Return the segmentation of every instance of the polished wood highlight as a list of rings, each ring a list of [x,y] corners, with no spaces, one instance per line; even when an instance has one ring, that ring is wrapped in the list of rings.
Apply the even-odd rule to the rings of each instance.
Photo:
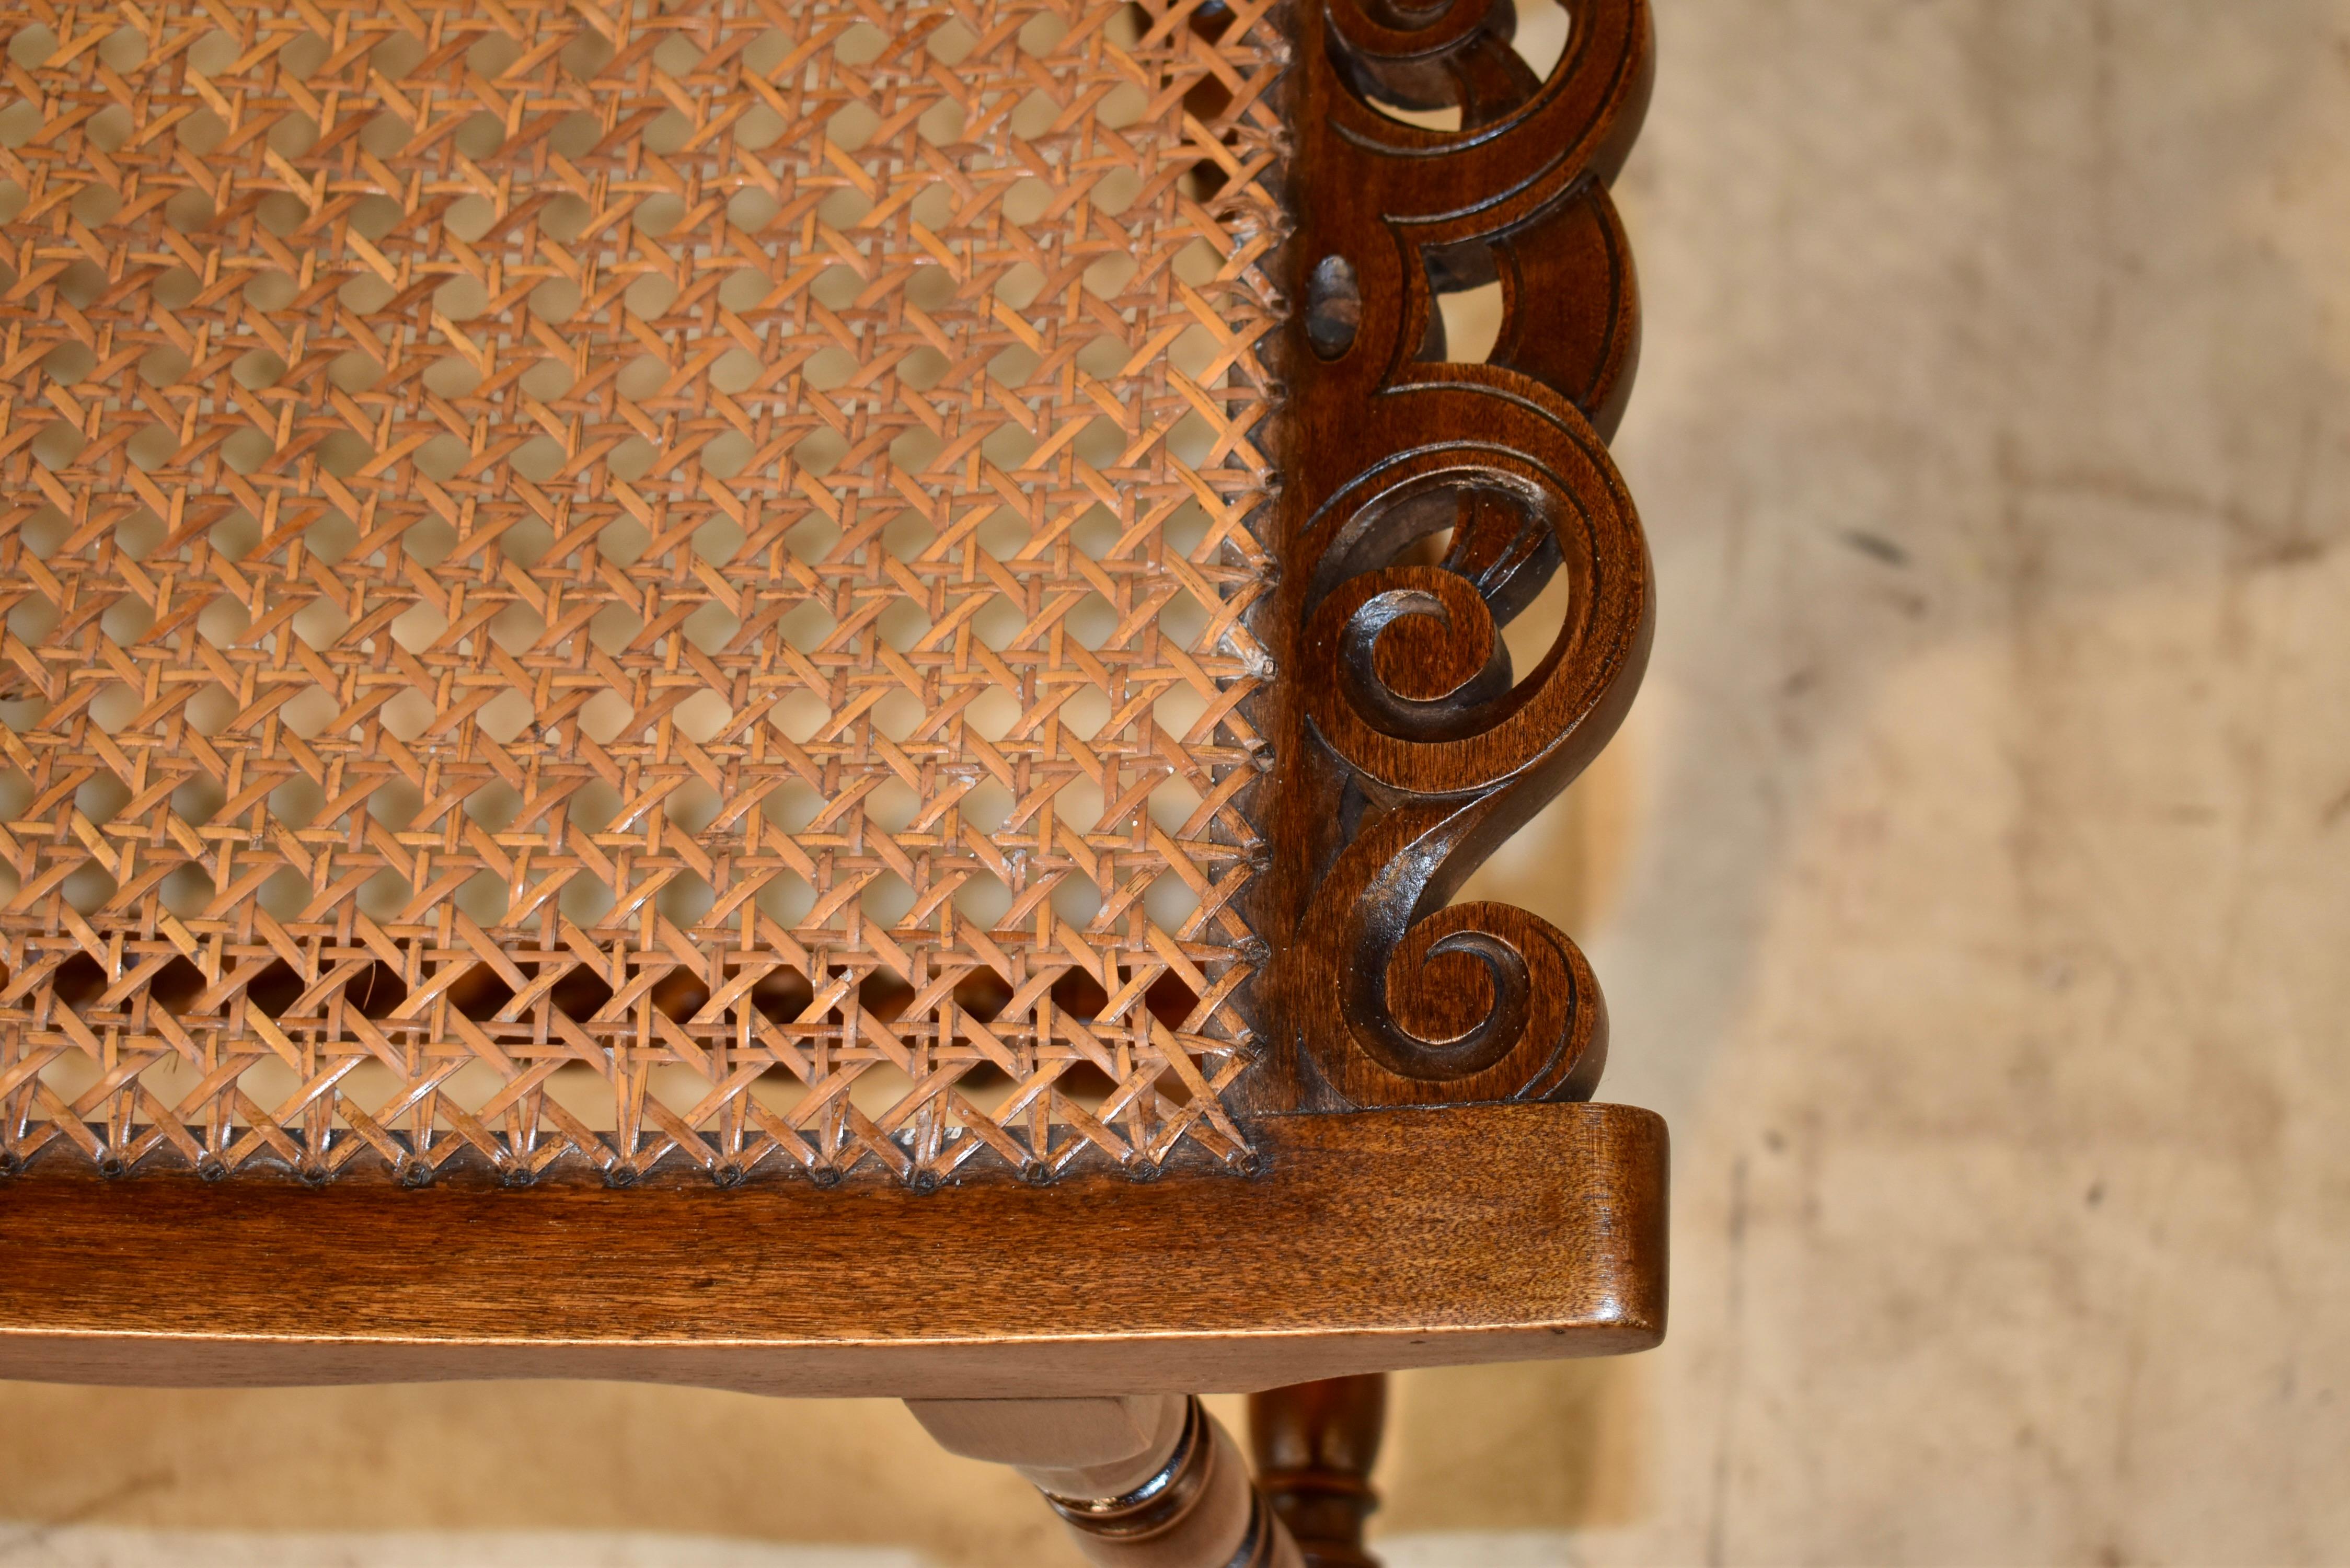
[[[1259,1491],[1231,1438],[1194,1396],[1161,1395],[1119,1398],[952,1400],[909,1400],[909,1407],[942,1447],[959,1455],[1011,1465],[1042,1491],[1045,1501],[1066,1525],[1081,1555],[1099,1568],[1308,1568],[1289,1533]]]
[[[195,1386],[551,1376],[671,1381],[783,1395],[972,1397],[1232,1390],[1392,1367],[1620,1353],[1654,1345],[1665,1329],[1667,1140],[1660,1118],[1633,1106],[1556,1104],[1266,1118],[1249,1128],[1264,1167],[1257,1179],[1180,1171],[1147,1184],[1104,1173],[1042,1188],[983,1180],[923,1195],[894,1185],[818,1189],[801,1180],[615,1190],[548,1182],[525,1190],[450,1180],[426,1189],[36,1174],[0,1182],[0,1377]]]
[[[1278,1387],[1251,1396],[1248,1403],[1250,1442],[1257,1468],[1257,1486],[1297,1542],[1308,1568],[1378,1568],[1378,1561],[1364,1547],[1364,1525],[1379,1502],[1369,1480],[1379,1452],[1386,1414],[1388,1385],[1385,1374],[1366,1374]]]

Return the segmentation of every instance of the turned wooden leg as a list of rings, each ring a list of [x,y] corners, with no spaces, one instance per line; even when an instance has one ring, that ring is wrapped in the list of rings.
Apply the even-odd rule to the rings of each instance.
[[[909,1400],[908,1407],[942,1447],[960,1455],[1011,1465],[1043,1492],[1088,1561],[1106,1568],[1305,1568],[1295,1543],[1252,1485],[1246,1466],[1230,1438],[1194,1397],[1170,1395],[1098,1398],[1015,1400]]]
[[[1378,1568],[1378,1560],[1363,1547],[1365,1521],[1378,1501],[1369,1480],[1380,1445],[1386,1407],[1387,1376],[1376,1374],[1329,1379],[1278,1388],[1252,1396],[1249,1402],[1250,1441],[1258,1465],[1257,1486],[1295,1538],[1308,1568]]]

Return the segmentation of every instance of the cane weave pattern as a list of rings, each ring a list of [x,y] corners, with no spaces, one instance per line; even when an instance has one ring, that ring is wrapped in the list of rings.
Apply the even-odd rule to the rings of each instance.
[[[1227,1162],[1247,1154],[1219,1099],[1252,1055],[1234,997],[1258,952],[1230,904],[1259,857],[1234,803],[1263,746],[1240,710],[1264,667],[1242,618],[1261,588],[1266,373],[1278,50],[1261,2],[1044,0],[447,0],[4,4],[8,54],[0,97],[0,581],[6,594],[0,778],[0,1166],[35,1158],[427,1179],[438,1170],[761,1173],[1044,1176],[1098,1158],[1149,1173],[1186,1143]]]

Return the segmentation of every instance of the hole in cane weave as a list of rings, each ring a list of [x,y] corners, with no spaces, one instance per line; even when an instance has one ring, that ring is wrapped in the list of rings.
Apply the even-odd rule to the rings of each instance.
[[[191,826],[200,826],[210,822],[226,800],[225,791],[218,782],[207,777],[196,776],[189,779],[173,791],[170,798],[171,809]]]
[[[295,110],[283,115],[271,128],[265,139],[268,147],[285,158],[293,159],[307,155],[317,143],[320,132],[317,120],[306,112]]]
[[[401,536],[400,543],[401,551],[417,565],[428,567],[437,566],[447,559],[458,541],[458,536],[452,525],[439,516],[430,516],[411,524]]]
[[[1089,1022],[1098,1018],[1108,999],[1108,993],[1095,976],[1087,971],[1073,968],[1065,971],[1051,986],[1051,996],[1055,1005],[1077,1019]]]
[[[956,1005],[983,1023],[992,1023],[1001,1016],[1014,995],[1014,987],[993,969],[981,966],[956,982],[951,994]]]
[[[23,99],[0,110],[0,146],[12,150],[22,146],[40,131],[46,121],[39,101]]]
[[[1087,877],[1072,872],[1055,883],[1049,896],[1049,901],[1055,914],[1064,921],[1081,928],[1089,926],[1099,913],[1105,901],[1100,888]]]
[[[523,804],[523,797],[515,787],[500,780],[494,780],[468,794],[463,808],[469,818],[492,833],[504,831],[514,823]]]
[[[49,985],[57,1001],[68,1007],[78,1009],[96,999],[107,989],[108,978],[103,968],[88,954],[77,952],[67,959],[52,975]]]
[[[605,466],[613,478],[630,483],[645,477],[659,459],[659,451],[650,441],[640,436],[631,436],[616,446],[606,458]]]
[[[914,898],[912,889],[895,872],[884,871],[868,883],[860,897],[860,908],[868,919],[887,928],[896,926],[911,908]]]
[[[119,151],[135,128],[130,109],[121,104],[113,104],[101,110],[85,122],[85,131],[93,144],[105,152],[111,153]]]
[[[1161,729],[1186,745],[1194,744],[1204,739],[1205,735],[1194,732],[1209,711],[1208,699],[1189,684],[1172,687],[1153,704],[1153,719]]]
[[[806,742],[830,720],[832,710],[817,693],[804,688],[797,688],[790,691],[768,711],[768,721],[794,742]],[[770,795],[768,799],[771,819],[777,796]]]
[[[729,645],[742,627],[742,619],[716,600],[705,604],[688,617],[680,628],[687,640],[704,654],[718,654]]]
[[[449,624],[447,618],[433,604],[419,601],[394,619],[389,628],[394,640],[405,650],[413,653],[428,649],[446,630]]]
[[[999,1116],[1004,1103],[1010,1098],[1014,1081],[1010,1075],[992,1061],[982,1059],[965,1067],[954,1084],[955,1090],[984,1115],[993,1118]]]
[[[1082,740],[1092,741],[1100,737],[1113,710],[1110,699],[1098,684],[1089,684],[1079,689],[1061,708],[1057,716],[1062,726],[1070,733]]]
[[[484,109],[470,116],[461,123],[451,137],[458,151],[478,161],[495,154],[505,141],[506,132],[504,119],[493,112]]]
[[[561,118],[546,135],[545,144],[549,151],[576,161],[590,153],[603,138],[603,125],[598,116],[585,110],[577,110]],[[588,213],[585,202],[574,197],[582,208],[581,220],[583,223]],[[571,234],[550,232],[555,238],[567,240]],[[546,224],[546,213],[555,205],[551,202],[548,208],[542,210],[541,223]]]
[[[860,1008],[885,1022],[893,1022],[905,1014],[915,994],[914,988],[901,978],[885,970],[876,970],[858,983],[858,992]]]
[[[45,374],[62,384],[69,386],[79,381],[97,361],[95,352],[88,346],[75,341],[61,344],[48,352],[41,360],[41,369]]]
[[[453,896],[454,904],[466,916],[485,928],[496,925],[504,920],[511,901],[511,888],[504,877],[494,871],[483,870],[461,884]]]
[[[567,919],[584,929],[592,928],[600,923],[618,902],[612,890],[598,878],[585,874],[575,876],[566,882],[557,898],[558,910]]]
[[[584,1023],[591,1020],[608,1004],[615,991],[603,978],[584,966],[572,968],[547,992],[547,1000],[556,1012],[575,1022]]]
[[[27,595],[10,608],[5,618],[6,628],[22,641],[33,646],[40,645],[55,628],[61,615],[57,607],[45,597],[36,593]]]
[[[848,444],[847,438],[828,427],[813,432],[795,445],[792,451],[793,460],[811,475],[821,475],[830,472],[847,454]]]
[[[369,194],[359,198],[349,210],[348,225],[363,237],[371,240],[380,240],[400,223],[407,216],[406,208],[397,200],[386,195]]]
[[[536,218],[537,226],[544,235],[561,244],[568,244],[577,239],[594,214],[595,209],[583,198],[566,192],[556,196],[539,210]]]
[[[765,301],[774,286],[764,273],[754,268],[743,267],[730,273],[718,288],[718,302],[725,308],[741,312],[749,312],[760,307]],[[821,287],[812,287],[809,291],[822,301]]]
[[[306,775],[297,774],[274,789],[267,797],[267,808],[272,818],[288,827],[297,829],[309,824],[325,804],[325,794],[318,783]]]
[[[583,28],[558,52],[557,58],[564,70],[576,78],[584,81],[594,78],[615,55],[615,47],[600,34],[591,29]]]
[[[46,63],[60,44],[57,34],[46,24],[34,22],[20,28],[11,36],[7,56],[13,63],[29,69],[37,68]]]
[[[765,1017],[778,1023],[795,1022],[804,1014],[813,1001],[814,992],[806,977],[795,968],[782,967],[771,971],[754,983],[750,995],[753,1005]]]
[[[795,929],[805,919],[815,902],[814,888],[796,873],[787,869],[778,873],[761,887],[755,900],[762,913],[787,929]]]
[[[983,779],[959,800],[958,810],[964,825],[991,834],[1001,828],[1010,814],[1015,802],[1010,789],[993,777]]]
[[[119,736],[147,705],[138,688],[121,681],[109,681],[97,697],[89,698],[89,721],[110,736]],[[47,710],[47,703],[42,703],[42,710]]]
[[[711,994],[708,986],[697,976],[681,968],[671,971],[654,983],[648,994],[654,1009],[673,1022],[681,1023],[689,1021],[707,1004]]]
[[[463,1017],[476,1023],[491,1020],[514,999],[515,992],[510,984],[488,964],[476,964],[452,983],[445,993],[451,1006]]]
[[[533,725],[536,708],[530,695],[516,688],[509,687],[475,712],[473,722],[481,732],[501,744],[509,743]]]
[[[111,220],[121,206],[123,199],[120,192],[108,186],[90,185],[79,192],[68,205],[68,211],[76,220],[89,227],[99,227]]]
[[[476,389],[484,378],[479,367],[462,356],[452,354],[435,359],[425,367],[421,377],[427,390],[444,398],[462,399]],[[417,462],[446,472],[428,472],[428,477],[447,478],[463,460],[458,452],[467,450],[462,439],[445,433],[434,437],[419,452]],[[444,441],[452,443],[457,452],[441,443]]]
[[[332,691],[315,684],[306,688],[278,710],[280,725],[306,741],[324,732],[341,708]],[[296,615],[295,630],[312,648],[331,646],[349,622],[338,607],[323,601]]]
[[[781,209],[776,198],[765,191],[754,188],[738,192],[728,200],[726,210],[728,221],[739,228],[754,234],[765,227]]]
[[[952,901],[960,913],[983,929],[993,929],[1006,914],[1012,902],[1012,892],[1002,880],[991,872],[982,870],[971,874],[956,891]]]
[[[1060,102],[1041,89],[1034,89],[1014,107],[1007,123],[1013,136],[1024,140],[1033,140],[1046,134],[1064,109]],[[1016,213],[1013,203],[1007,200],[1004,210],[1006,217],[1014,222],[1024,224],[1033,221],[1037,212]],[[1045,202],[1050,201],[1050,187],[1046,186]],[[1044,183],[1034,180],[1023,183]],[[1038,203],[1036,211],[1041,212],[1043,203]]]
[[[486,286],[479,279],[468,275],[457,275],[436,289],[433,296],[433,307],[452,321],[461,322],[470,320],[483,314],[488,306],[489,296]]]
[[[1099,826],[1106,800],[1101,786],[1090,778],[1081,776],[1073,780],[1055,794],[1053,805],[1055,816],[1060,826],[1081,835],[1095,831]]]
[[[639,132],[640,144],[649,151],[666,156],[682,150],[694,135],[695,128],[692,119],[681,111],[671,109],[661,113]]]
[[[87,438],[73,425],[63,421],[57,421],[43,427],[31,444],[32,454],[46,467],[55,472],[68,467],[87,445]]]
[[[289,867],[282,867],[265,881],[257,895],[261,907],[274,918],[283,921],[297,919],[313,898],[313,889],[301,873]]]
[[[518,599],[492,618],[487,628],[493,643],[508,653],[518,654],[525,652],[535,645],[546,629],[545,620],[528,603]]]
[[[916,1089],[914,1079],[889,1061],[876,1061],[868,1065],[848,1088],[848,1099],[858,1109],[875,1121],[886,1120]]]
[[[1199,995],[1181,976],[1170,971],[1151,982],[1145,993],[1145,1004],[1153,1018],[1170,1030],[1180,1029],[1198,1006]]]
[[[152,976],[147,985],[146,993],[151,1003],[174,1017],[184,1015],[208,985],[202,971],[184,956],[175,956]]]
[[[196,623],[199,633],[216,648],[233,648],[241,643],[251,625],[251,614],[238,600],[224,596],[213,600],[200,613]],[[208,728],[203,732],[213,733]]]
[[[1145,892],[1143,903],[1146,916],[1155,927],[1170,933],[1181,933],[1200,906],[1199,894],[1177,873],[1170,870],[1154,878]]]
[[[494,543],[503,557],[525,567],[537,564],[546,556],[554,541],[552,530],[546,524],[536,518],[526,518],[507,528]]]
[[[715,893],[707,881],[695,871],[689,869],[681,872],[663,886],[656,897],[657,906],[662,917],[681,929],[691,929],[700,924],[715,903]]]
[[[389,921],[397,918],[413,896],[413,887],[405,876],[395,870],[386,869],[379,872],[361,884],[357,896],[357,904],[360,912],[378,921]]]
[[[372,313],[389,302],[395,291],[391,284],[371,273],[349,277],[336,292],[337,300],[355,314],[364,316]]]
[[[882,122],[880,116],[870,105],[861,102],[851,102],[836,112],[827,122],[826,137],[842,151],[856,151],[865,147]]]
[[[656,236],[666,234],[684,217],[687,208],[682,198],[669,192],[660,192],[645,199],[633,212],[630,217],[640,233]]]
[[[379,1020],[390,1016],[409,996],[409,987],[394,968],[378,960],[343,987],[344,1000],[369,1020]]]
[[[188,728],[205,737],[216,736],[237,716],[238,703],[234,697],[216,681],[205,683],[183,706],[182,714]]]
[[[402,31],[391,34],[373,47],[369,57],[370,66],[390,80],[398,81],[421,64],[430,52],[425,43],[413,34]]]
[[[580,732],[599,744],[609,744],[628,728],[636,710],[627,698],[617,691],[608,690],[598,694],[578,711],[577,720]]]
[[[146,425],[121,448],[142,472],[153,472],[172,459],[171,454],[179,452],[179,438],[170,425]]]
[[[490,33],[482,36],[466,50],[464,59],[468,68],[485,77],[496,78],[522,54],[522,47],[516,39],[504,33]]]
[[[1079,1060],[1071,1064],[1054,1082],[1053,1093],[1075,1104],[1089,1115],[1097,1115],[1117,1087],[1115,1080],[1099,1067],[1089,1061]]]

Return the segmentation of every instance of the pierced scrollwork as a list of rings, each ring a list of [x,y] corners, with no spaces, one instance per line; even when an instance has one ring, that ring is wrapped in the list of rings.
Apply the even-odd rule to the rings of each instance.
[[[1478,864],[1584,768],[1620,722],[1645,664],[1653,614],[1648,558],[1639,523],[1604,444],[1622,411],[1638,348],[1638,306],[1627,244],[1607,192],[1641,119],[1649,81],[1650,28],[1645,0],[1578,0],[1559,66],[1541,79],[1506,47],[1514,26],[1508,0],[1462,0],[1424,10],[1385,0],[1331,0],[1297,10],[1291,297],[1305,303],[1291,328],[1284,489],[1274,536],[1282,576],[1263,624],[1280,665],[1266,726],[1279,759],[1258,800],[1277,858],[1251,913],[1274,950],[1258,998],[1282,1064],[1253,1077],[1257,1111],[1589,1096],[1605,1056],[1605,1008],[1588,965],[1568,937],[1521,909],[1449,901]],[[1476,365],[1446,359],[1437,290],[1499,282],[1504,317],[1493,354]],[[1501,632],[1563,571],[1568,604],[1556,635],[1529,670],[1516,670]],[[1408,123],[1390,111],[1458,108],[1457,130]]]

